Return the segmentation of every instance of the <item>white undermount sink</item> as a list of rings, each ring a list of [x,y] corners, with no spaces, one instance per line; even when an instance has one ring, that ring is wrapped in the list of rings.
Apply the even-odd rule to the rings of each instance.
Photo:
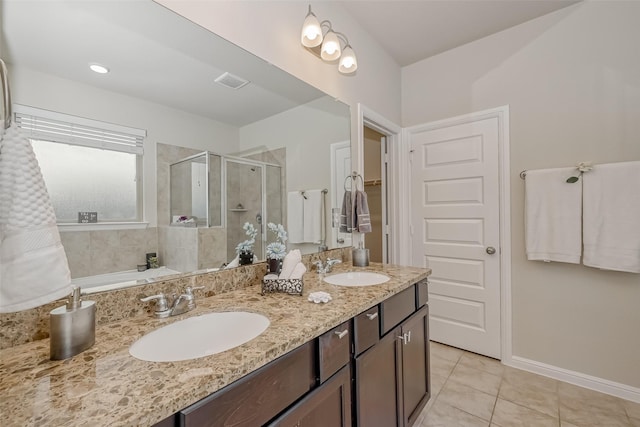
[[[339,273],[327,276],[322,279],[327,283],[339,286],[365,286],[378,285],[386,282],[390,280],[388,276],[378,273],[363,271],[358,271],[352,272]]]
[[[215,312],[185,319],[160,328],[145,335],[131,345],[129,352],[133,357],[146,361],[159,362],[168,362],[194,359],[222,352],[241,345],[258,336],[266,330],[270,323],[268,318],[259,314],[247,312]]]

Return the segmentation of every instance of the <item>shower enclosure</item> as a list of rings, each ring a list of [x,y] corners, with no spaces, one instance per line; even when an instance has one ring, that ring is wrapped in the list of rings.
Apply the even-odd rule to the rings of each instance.
[[[226,233],[226,245],[219,243],[215,251],[224,251],[220,256],[228,262],[235,258],[237,244],[247,239],[243,226],[247,221],[259,230],[254,247],[254,253],[259,260],[265,259],[265,249],[268,239],[266,226],[268,222],[283,223],[283,176],[281,166],[248,159],[204,152],[181,160],[170,165],[170,219],[172,225],[192,226],[224,229]],[[193,218],[193,221],[181,222],[180,217]]]

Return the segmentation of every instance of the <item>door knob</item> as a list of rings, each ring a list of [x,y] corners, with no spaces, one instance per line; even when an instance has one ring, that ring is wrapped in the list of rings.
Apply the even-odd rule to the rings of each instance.
[[[496,253],[496,249],[493,247],[490,246],[486,248],[486,253],[492,255]]]

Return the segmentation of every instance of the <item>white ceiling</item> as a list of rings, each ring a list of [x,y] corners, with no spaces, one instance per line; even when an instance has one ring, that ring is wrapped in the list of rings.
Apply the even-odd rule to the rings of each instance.
[[[578,2],[580,0],[418,0],[408,1],[398,0],[376,1],[351,0],[339,2],[349,13],[402,67],[453,48],[487,36]],[[352,42],[354,49],[357,55],[357,45]],[[344,32],[348,35],[348,29],[338,29]]]
[[[2,23],[0,29],[2,56],[10,65],[18,65],[194,113],[236,126],[243,126],[321,97],[323,93],[316,89],[151,1],[0,0]],[[403,66],[572,4],[576,0],[484,0],[392,1],[359,0],[338,2],[358,22]],[[225,71],[250,80],[251,84],[237,91],[217,85],[212,81]],[[98,75],[89,71],[87,65],[90,61],[108,65],[113,71],[107,75]]]
[[[157,4],[150,1],[1,0],[0,7],[2,13],[1,38],[2,58],[11,65],[24,67],[107,90],[135,97],[214,119],[221,122],[240,127],[323,97],[324,93]],[[229,72],[252,82],[236,91],[213,82],[224,72]],[[110,74],[102,75],[91,72],[88,67],[89,62],[98,62],[111,68]]]

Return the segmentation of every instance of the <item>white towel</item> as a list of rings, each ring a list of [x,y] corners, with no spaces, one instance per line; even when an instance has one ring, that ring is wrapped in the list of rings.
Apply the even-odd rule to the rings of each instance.
[[[291,279],[295,279],[297,280],[302,279],[302,278],[304,274],[307,270],[305,266],[302,262],[299,262],[295,267],[292,272],[290,276],[287,278]]]
[[[558,168],[551,169],[527,171],[525,187],[525,226],[527,259],[532,260],[553,261],[579,264],[581,252],[581,207],[582,179],[575,183],[567,183],[566,179],[579,173],[575,168]]]
[[[304,242],[311,243],[320,243],[321,237],[322,201],[323,195],[321,190],[307,190],[305,193],[306,200],[303,196],[303,216]]]
[[[288,191],[287,206],[288,239],[290,243],[304,243],[303,213],[303,203],[304,199],[299,191]]]
[[[299,249],[295,249],[290,251],[284,258],[281,272],[279,276],[280,279],[288,279],[291,275],[297,264],[301,262],[301,253]]]
[[[64,297],[71,293],[70,276],[67,260],[56,223],[56,217],[45,186],[39,166],[29,140],[22,136],[14,125],[0,135],[0,312],[12,312],[29,309]]]
[[[584,174],[583,217],[584,265],[609,270],[640,273],[640,161],[595,165],[591,171]]]

